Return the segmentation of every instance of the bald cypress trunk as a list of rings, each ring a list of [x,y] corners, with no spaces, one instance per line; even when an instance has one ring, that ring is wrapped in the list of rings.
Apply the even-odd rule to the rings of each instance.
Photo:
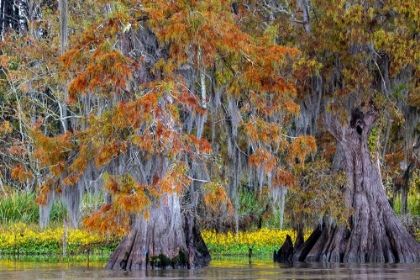
[[[388,201],[382,183],[378,164],[374,164],[368,145],[368,137],[378,114],[374,108],[355,108],[352,113],[351,121],[348,127],[341,124],[335,116],[327,115],[324,120],[328,130],[333,134],[337,141],[337,152],[335,160],[337,164],[347,172],[348,184],[343,190],[346,205],[352,214],[348,221],[348,225],[331,225],[325,224],[314,232],[314,236],[304,243],[295,254],[294,259],[302,261],[353,262],[417,262],[420,258],[420,244],[409,234],[395,214]]]
[[[150,209],[150,214],[147,219],[142,216],[134,217],[130,232],[119,244],[107,263],[106,268],[111,269],[140,270],[146,269],[193,268],[206,265],[210,262],[210,256],[206,246],[201,237],[197,222],[188,210],[181,213],[181,211],[179,199],[177,195],[167,195],[162,202],[161,206]]]

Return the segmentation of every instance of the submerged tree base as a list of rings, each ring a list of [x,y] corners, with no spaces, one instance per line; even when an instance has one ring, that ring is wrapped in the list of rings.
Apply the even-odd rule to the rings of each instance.
[[[197,221],[187,210],[181,213],[179,205],[179,199],[175,194],[167,197],[165,204],[158,208],[151,209],[148,219],[141,217],[135,217],[129,235],[124,237],[111,256],[106,266],[107,269],[139,270],[150,269],[193,268],[207,265],[211,259],[209,252],[201,236]]]
[[[355,231],[353,232],[345,226],[318,226],[304,243],[299,246],[294,247],[286,240],[278,252],[275,251],[273,257],[274,262],[287,262],[291,261],[346,263],[415,263],[420,261],[420,243],[415,240],[404,228],[397,228],[398,223],[390,223],[385,227],[384,235],[378,239],[377,232],[373,231],[368,234],[368,238],[362,238],[359,232]]]
[[[275,262],[283,263],[286,262],[291,262],[293,259],[293,250],[294,250],[292,241],[290,236],[288,235],[287,234],[286,239],[282,246],[278,251],[279,252],[274,251],[273,256],[274,263]]]
[[[385,206],[377,208],[383,211],[362,211],[363,216],[370,212],[369,218],[362,219],[363,217],[352,218],[351,220],[358,219],[359,223],[351,225],[353,227],[339,226],[319,226],[306,241],[296,250],[293,258],[297,261],[302,261],[317,262],[321,261],[330,262],[359,263],[412,263],[420,261],[420,243],[415,240],[407,231],[394,213],[393,214],[392,208]]]

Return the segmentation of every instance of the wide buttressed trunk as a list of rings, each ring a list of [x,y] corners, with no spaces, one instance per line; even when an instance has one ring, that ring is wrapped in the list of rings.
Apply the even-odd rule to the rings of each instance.
[[[165,197],[162,201],[159,207],[151,208],[147,219],[142,216],[133,217],[133,220],[129,234],[124,237],[111,256],[106,266],[109,269],[139,270],[148,269],[193,268],[200,266],[207,265],[210,261],[210,256],[207,248],[203,240],[196,220],[189,211],[181,211],[180,203],[178,195],[172,194]]]
[[[337,150],[335,158],[335,165],[347,171],[348,185],[343,189],[345,202],[351,212],[347,225],[320,225],[306,242],[298,248],[294,256],[294,260],[305,261],[351,262],[416,262],[420,260],[420,244],[409,234],[395,214],[389,203],[384,191],[378,165],[374,164],[368,144],[368,137],[377,116],[375,108],[364,109],[358,108],[352,111],[352,118],[348,127],[342,126],[336,117],[328,114],[324,119],[327,129],[333,134],[337,141]]]

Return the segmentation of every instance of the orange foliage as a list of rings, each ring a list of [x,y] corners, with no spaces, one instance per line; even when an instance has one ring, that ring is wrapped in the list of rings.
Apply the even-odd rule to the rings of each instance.
[[[98,231],[102,233],[122,234],[126,234],[128,232],[130,219],[129,215],[123,214],[117,210],[110,204],[106,204],[99,210],[95,212],[90,216],[85,218],[83,221],[83,226],[89,228],[89,229]]]
[[[209,183],[204,186],[204,192],[203,200],[206,207],[208,211],[213,213],[218,214],[222,211],[228,211],[229,213],[233,213],[233,207],[224,187],[216,183]]]
[[[279,167],[275,167],[277,168],[274,168],[272,176],[272,184],[274,187],[285,186],[291,187],[296,185],[296,179],[294,175],[290,172]]]
[[[37,197],[35,200],[35,202],[39,205],[45,205],[47,202],[47,196],[52,190],[54,182],[53,181],[51,178],[47,178],[42,185],[37,188]]]
[[[393,153],[385,155],[385,161],[387,165],[388,166],[392,168],[393,170],[398,169],[400,168],[400,164],[404,159],[404,155],[405,154],[396,152],[397,153]]]
[[[33,178],[32,172],[31,172],[25,168],[22,164],[18,164],[12,171],[11,174],[12,178],[21,182],[25,182]]]
[[[14,145],[12,146],[11,146],[9,150],[10,154],[15,155],[24,155],[26,153],[25,148],[23,145]]]
[[[316,148],[315,138],[312,136],[299,136],[293,141],[291,149],[289,156],[289,162],[292,163],[295,159],[299,160],[300,163],[303,164],[306,157],[310,154],[314,152],[316,152],[317,146]]]
[[[151,199],[150,194],[154,191],[149,191],[151,186],[142,185],[138,184],[129,174],[122,176],[118,176],[104,175],[104,189],[113,195],[113,202],[109,204],[104,205],[101,209],[90,216],[85,218],[83,224],[89,228],[98,230],[102,232],[115,232],[114,229],[123,232],[127,230],[130,218],[130,214],[139,214],[144,213],[151,204]]]
[[[274,169],[279,159],[267,150],[263,148],[259,148],[258,150],[249,157],[249,164],[252,166],[263,167],[264,169],[267,173]]]
[[[89,228],[103,232],[122,233],[126,232],[129,228],[130,214],[143,215],[147,218],[149,214],[148,209],[152,204],[152,200],[157,201],[162,198],[162,194],[180,191],[181,186],[188,182],[183,175],[178,172],[183,170],[178,170],[174,169],[164,178],[155,182],[159,187],[138,184],[130,175],[118,176],[105,175],[105,183],[104,188],[113,195],[113,202],[105,205],[101,209],[83,220],[83,225]],[[164,199],[161,203],[165,203]]]
[[[71,100],[76,100],[76,93],[96,92],[100,94],[109,94],[112,92],[106,93],[103,89],[115,88],[116,92],[121,92],[126,86],[132,75],[132,69],[134,69],[136,64],[118,51],[115,50],[111,52],[103,52],[99,49],[92,54],[84,72],[78,74],[74,80],[69,84],[69,95]]]
[[[57,168],[54,166],[60,166],[57,170],[54,175],[59,175],[64,169],[65,162],[68,158],[69,153],[75,148],[73,141],[73,133],[68,131],[55,137],[47,137],[43,135],[39,130],[33,130],[32,134],[35,140],[35,144],[37,148],[36,156],[40,161],[41,166],[49,166],[51,170],[51,168]]]

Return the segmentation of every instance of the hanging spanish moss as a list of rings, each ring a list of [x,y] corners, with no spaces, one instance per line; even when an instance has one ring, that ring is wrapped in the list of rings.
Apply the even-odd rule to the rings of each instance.
[[[62,188],[61,198],[63,202],[68,213],[70,226],[74,228],[78,228],[79,222],[79,212],[81,204],[83,194],[84,190],[84,183],[83,181],[71,186],[66,186]]]
[[[275,186],[277,187],[273,187],[271,193],[274,205],[278,205],[279,215],[279,228],[282,229],[283,227],[284,220],[285,200],[287,192],[287,188],[283,186]]]
[[[196,135],[198,139],[202,138],[203,133],[205,124],[207,121],[207,113],[203,114],[196,114],[196,120],[195,118],[196,128]]]
[[[192,180],[188,194],[189,200],[184,202],[192,209],[199,205],[199,196],[200,190],[202,190],[205,184],[210,182],[210,176],[205,162],[201,161],[193,160],[190,165],[189,177],[193,179]]]
[[[41,229],[45,229],[47,226],[50,220],[50,215],[52,208],[52,206],[56,196],[54,188],[48,192],[46,199],[46,203],[44,205],[40,205],[39,208],[39,224]]]
[[[228,100],[227,110],[230,118],[231,128],[231,132],[233,137],[236,137],[238,132],[238,127],[240,123],[241,120],[237,100],[229,96],[227,102]]]
[[[258,166],[254,169],[256,170],[256,174],[258,185],[258,186],[261,192],[263,185],[264,187],[266,173],[263,165],[260,166]]]

